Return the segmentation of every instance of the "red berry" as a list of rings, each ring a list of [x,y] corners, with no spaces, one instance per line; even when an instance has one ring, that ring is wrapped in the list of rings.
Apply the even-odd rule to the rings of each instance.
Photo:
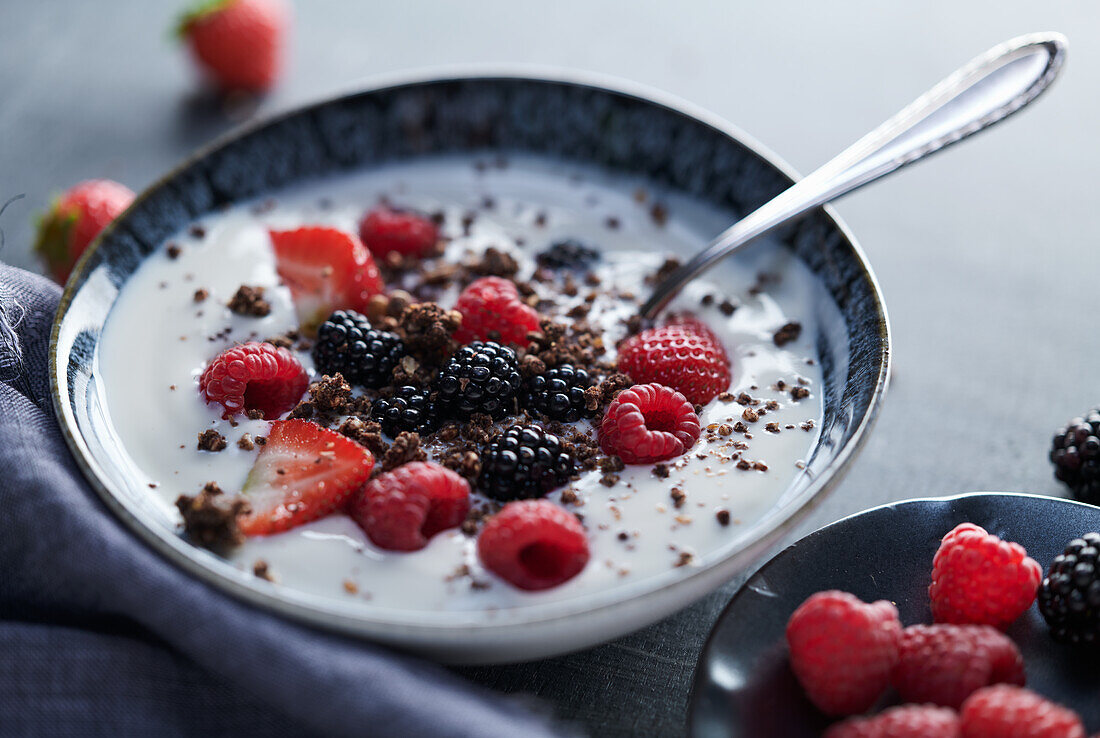
[[[62,284],[66,281],[73,266],[89,244],[100,232],[130,205],[135,194],[125,186],[110,180],[88,180],[73,186],[54,202],[50,209],[39,221],[37,237],[34,247],[56,281]]]
[[[490,336],[490,332],[497,332],[501,343],[526,344],[528,333],[539,329],[539,317],[535,310],[521,301],[515,284],[505,279],[497,277],[485,277],[473,281],[460,295],[454,308],[462,314],[462,322],[455,334],[455,339],[461,343],[467,343],[477,340],[499,340]]]
[[[904,629],[899,642],[899,658],[891,674],[892,683],[905,702],[937,704],[957,709],[970,694],[983,687],[998,683],[1025,684],[1024,663],[1018,648],[1008,637],[991,626],[977,625],[918,625]]]
[[[418,550],[426,546],[431,538],[440,531],[458,526],[465,520],[469,507],[469,485],[465,479],[453,471],[434,463],[426,462],[411,462],[374,477],[350,500],[349,509],[352,516],[374,544],[384,549],[406,551]]]
[[[228,90],[264,91],[272,86],[280,72],[288,18],[284,5],[276,0],[205,0],[192,11],[186,14],[178,25],[178,33],[187,41],[196,60],[206,73],[222,88]]]
[[[1039,564],[1027,556],[1024,548],[1016,543],[1006,542],[972,523],[962,523],[944,537],[933,561],[932,580],[929,591],[933,616],[937,622],[964,624],[985,624],[1003,628],[1015,621],[1034,602],[1043,572]]]
[[[805,601],[791,616],[786,631],[792,669],[811,701],[826,714],[846,715],[864,712],[876,702],[889,685],[890,671],[896,662],[901,628],[896,608],[886,600],[867,604],[850,594],[834,590],[816,593]]]
[[[1086,734],[1080,718],[1071,710],[1047,700],[1030,690],[1010,685],[997,685],[978,690],[963,704],[960,714],[962,729],[962,738],[1085,738]]]
[[[418,214],[381,207],[369,212],[362,220],[359,227],[360,238],[373,255],[382,257],[392,252],[415,257],[423,256],[431,251],[439,239],[438,229],[432,221]]]
[[[508,503],[484,525],[478,539],[478,555],[484,567],[522,590],[542,590],[557,586],[577,575],[588,564],[589,548],[585,532],[576,516],[546,500],[525,500]]]
[[[227,418],[253,410],[261,411],[265,419],[273,419],[293,408],[308,386],[308,375],[296,357],[287,350],[268,343],[249,342],[228,348],[217,356],[204,370],[199,381],[200,392],[206,401],[219,403],[224,407],[223,417]]]
[[[643,331],[627,339],[618,347],[618,368],[636,382],[664,384],[680,392],[692,403],[704,405],[729,387],[731,376],[730,360],[718,339],[699,321],[691,320]]]
[[[618,456],[627,464],[645,464],[669,459],[687,452],[701,435],[701,425],[692,405],[681,393],[660,384],[644,384],[633,386],[619,394],[609,406],[599,428],[599,444],[605,454]]]
[[[384,286],[378,269],[370,254],[356,236],[330,227],[301,227],[292,231],[270,231],[279,276],[290,289],[303,330],[312,333],[334,310],[347,309],[365,313],[370,296],[381,292]]]
[[[824,733],[824,738],[960,738],[960,721],[954,710],[930,705],[904,705],[888,709],[873,717],[852,718],[832,726]]]
[[[324,516],[341,507],[369,476],[375,462],[371,453],[355,442],[334,431],[323,428],[315,423],[299,419],[275,421],[242,489],[242,494],[250,503],[251,511],[239,520],[240,529],[247,535],[268,535],[281,532]]]

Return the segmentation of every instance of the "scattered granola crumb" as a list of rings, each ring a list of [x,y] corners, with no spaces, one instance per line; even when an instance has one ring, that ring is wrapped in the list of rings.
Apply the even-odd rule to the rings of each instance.
[[[658,463],[652,469],[653,474],[660,479],[667,479],[670,473],[668,465],[660,463]]]
[[[213,452],[219,452],[225,449],[227,445],[225,437],[213,429],[208,429],[198,434],[198,450]]]
[[[718,427],[717,431],[720,436],[727,436],[731,435],[733,431],[733,427],[727,423],[723,423]]]
[[[313,383],[309,388],[309,393],[314,406],[319,412],[342,414],[346,412],[351,396],[351,387],[338,371],[333,376],[323,375],[320,381]]]
[[[427,454],[421,446],[421,440],[419,434],[415,432],[401,432],[390,447],[382,456],[381,471],[389,471],[409,462],[427,460]]]
[[[660,202],[654,202],[649,209],[650,216],[653,221],[658,227],[662,227],[667,223],[668,217],[668,210],[667,206]]]
[[[773,433],[779,433],[780,429],[777,422],[770,422],[765,425],[765,431]]]
[[[466,268],[472,273],[481,276],[495,276],[505,278],[512,278],[519,270],[519,265],[515,258],[508,253],[493,247],[488,247],[478,260],[465,264]]]
[[[454,471],[466,479],[472,484],[479,477],[481,470],[481,464],[479,454],[471,448],[456,448],[446,451],[440,459],[440,463],[445,467]]]
[[[180,495],[176,501],[176,506],[183,518],[185,532],[196,544],[214,550],[240,545],[245,539],[237,524],[238,517],[250,510],[249,503],[240,497],[229,499],[215,482],[209,482],[196,496]]]
[[[263,317],[269,315],[271,311],[271,304],[264,298],[265,288],[261,286],[254,287],[242,284],[227,304],[230,311],[239,315],[253,317]]]
[[[725,509],[721,509],[716,512],[716,518],[719,524],[723,526],[728,526],[730,522],[731,516],[729,511]]]
[[[805,386],[793,386],[790,390],[790,395],[795,402],[809,396],[810,392]]]
[[[210,293],[207,289],[203,288],[199,288],[194,292],[193,297],[193,302],[198,303],[204,302],[208,298]]]
[[[727,317],[732,315],[737,310],[737,306],[726,298],[722,303],[719,304],[718,308],[721,313]]]
[[[727,403],[731,402],[735,399],[733,394],[727,391],[723,391],[716,397],[720,402]]]
[[[257,577],[273,583],[276,581],[267,562],[262,559],[257,559],[253,565],[253,574]]]
[[[759,418],[759,414],[756,410],[751,407],[746,407],[742,414],[742,418],[746,421],[751,423],[756,422]]]
[[[693,560],[694,556],[689,552],[681,551],[675,564],[675,567],[683,567],[691,564]]]
[[[675,486],[670,492],[670,496],[673,501],[673,504],[676,509],[681,509],[686,500],[686,493],[681,489]]]
[[[620,475],[613,473],[604,473],[599,480],[601,484],[609,488],[615,486],[620,480]]]
[[[255,408],[247,410],[246,417],[251,420],[262,420],[264,417],[263,411]]]
[[[365,447],[377,458],[385,454],[389,446],[384,440],[381,433],[381,427],[377,422],[364,420],[357,417],[351,417],[344,421],[338,428],[338,432]],[[255,440],[259,443],[259,437]]]
[[[349,594],[356,594],[360,591],[357,583],[350,579],[345,579],[342,584],[345,591]]]
[[[238,448],[247,451],[254,450],[255,446],[252,436],[248,433],[244,433],[240,438],[237,443]]]
[[[181,255],[182,251],[179,245],[174,243],[170,243],[167,247],[166,252],[168,257],[173,260],[177,259]]]
[[[800,426],[802,430],[807,431],[811,431],[815,426],[813,419],[802,422]]]
[[[788,322],[777,330],[773,336],[773,342],[777,347],[781,347],[799,338],[802,328],[801,324],[797,322]]]
[[[765,472],[769,469],[766,463],[758,460],[759,461],[754,461],[752,465],[753,469],[758,471]]]

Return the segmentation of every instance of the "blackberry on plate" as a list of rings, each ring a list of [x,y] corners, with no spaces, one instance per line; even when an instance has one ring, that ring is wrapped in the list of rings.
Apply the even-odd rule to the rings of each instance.
[[[536,255],[536,260],[539,266],[554,269],[582,269],[599,259],[600,253],[594,249],[575,239],[567,239],[555,243],[545,250]]]
[[[572,422],[584,417],[594,417],[595,411],[586,408],[584,392],[592,384],[590,375],[587,371],[569,364],[565,364],[527,379],[522,401],[524,406],[556,420]]]
[[[481,452],[482,469],[478,481],[479,488],[492,498],[502,501],[539,497],[565,483],[574,473],[576,461],[574,455],[565,449],[559,437],[533,425],[513,425],[493,438]]]
[[[1055,476],[1070,488],[1075,499],[1086,503],[1100,505],[1100,407],[1092,410],[1083,418],[1075,418],[1054,436],[1050,457],[1055,466]]]
[[[458,349],[448,360],[442,369],[434,385],[439,403],[448,413],[460,420],[464,420],[474,413],[485,413],[497,420],[514,412],[521,383],[516,354],[512,349],[495,342],[475,341]]]
[[[1056,557],[1040,586],[1037,597],[1040,611],[1050,627],[1052,635],[1056,640],[1076,645],[1096,645],[1100,643],[1100,533],[1092,532],[1069,542],[1061,555]]]
[[[373,328],[367,318],[357,312],[349,310],[341,310],[333,312],[328,319],[320,325],[312,353],[316,368],[326,374],[341,373],[348,382],[370,388],[385,386],[391,382],[392,371],[406,352],[404,344],[400,337],[393,333]]]
[[[441,418],[437,403],[432,400],[430,390],[409,385],[399,387],[391,397],[377,399],[372,403],[371,417],[380,424],[384,433],[391,437],[395,437],[402,432],[414,432],[425,434],[439,428]]]

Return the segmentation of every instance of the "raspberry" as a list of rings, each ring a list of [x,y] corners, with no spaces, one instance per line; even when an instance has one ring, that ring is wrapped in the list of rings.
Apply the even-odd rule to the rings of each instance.
[[[886,600],[867,604],[850,594],[834,590],[814,594],[795,610],[788,622],[786,633],[792,669],[811,701],[824,712],[833,715],[845,715],[863,712],[870,708],[888,687],[890,671],[898,659],[898,645],[901,629],[896,608]]]
[[[455,334],[455,339],[461,343],[494,338],[491,333],[499,334],[499,342],[526,345],[527,334],[539,329],[539,318],[534,309],[522,302],[514,283],[499,277],[484,277],[473,281],[460,295],[454,307],[462,314],[462,322]]]
[[[380,424],[384,433],[394,438],[402,432],[416,432],[423,435],[432,432],[440,425],[441,416],[437,403],[433,401],[429,390],[411,386],[403,386],[396,389],[391,397],[377,399],[372,403],[371,417]]]
[[[229,348],[216,357],[204,370],[199,381],[199,389],[206,402],[218,402],[224,407],[223,419],[254,410],[262,412],[265,419],[273,419],[293,408],[308,386],[308,375],[297,359],[287,350],[268,343],[249,342]]]
[[[552,419],[573,423],[583,417],[592,417],[596,411],[588,409],[584,392],[592,383],[591,377],[585,369],[577,368],[570,364],[564,364],[528,379],[523,398],[523,405]]]
[[[1055,477],[1069,487],[1075,499],[1090,504],[1100,504],[1100,408],[1094,408],[1084,417],[1074,418],[1054,436],[1049,460],[1055,465]]]
[[[472,413],[484,413],[498,419],[515,412],[516,398],[521,382],[516,355],[512,349],[495,342],[475,342],[458,349],[442,368],[433,388],[437,393],[437,400],[446,411],[459,419],[467,420]]]
[[[627,464],[640,464],[656,462],[679,456],[691,448],[701,433],[700,422],[691,403],[679,392],[659,384],[645,384],[633,386],[619,394],[609,406],[599,428],[599,441],[601,449],[605,454],[618,456]]]
[[[935,704],[957,709],[970,694],[983,687],[998,683],[1008,683],[1022,686],[1025,682],[1023,660],[1018,648],[1007,636],[990,626],[978,625],[916,625],[903,630],[899,643],[899,659],[891,673],[892,684],[906,702]]]
[[[369,212],[362,220],[359,227],[360,238],[374,256],[384,256],[392,252],[412,256],[423,256],[431,251],[439,239],[438,229],[432,221],[415,213],[380,207]]]
[[[888,709],[873,717],[852,718],[832,726],[823,734],[825,738],[960,738],[960,724],[957,714],[951,709],[927,705],[905,705]]]
[[[553,243],[550,247],[536,255],[536,261],[539,266],[552,269],[559,269],[576,270],[586,267],[593,262],[599,259],[600,255],[598,251],[575,239],[567,239]]]
[[[1017,619],[1033,603],[1043,572],[1038,563],[1026,556],[1026,550],[1017,543],[1006,542],[971,523],[962,523],[944,537],[933,561],[932,580],[929,591],[933,616],[937,622],[963,624],[984,624],[1004,628]]]
[[[660,383],[679,391],[693,404],[705,405],[728,388],[731,380],[730,360],[718,339],[699,321],[690,321],[646,330],[624,341],[618,348],[618,368],[639,383]]]
[[[466,517],[469,507],[469,486],[465,479],[452,471],[432,462],[410,462],[374,477],[349,502],[349,513],[376,546],[389,550],[411,551],[424,548],[432,537],[443,530],[460,525]]]
[[[577,575],[587,564],[589,557],[588,543],[583,527],[574,515],[546,500],[526,500],[508,503],[484,525],[478,539],[478,556],[485,568],[517,587],[526,590],[542,590],[557,586]]]
[[[1054,640],[1079,645],[1100,645],[1100,533],[1092,532],[1068,542],[1063,553],[1055,558],[1038,591],[1039,609],[1050,628]]]
[[[1029,690],[1010,685],[996,685],[976,691],[963,705],[960,714],[963,738],[1085,738],[1086,734],[1080,719],[1073,711],[1049,701]]]
[[[372,328],[366,317],[352,310],[339,310],[334,312],[319,327],[312,353],[317,370],[328,375],[342,374],[348,382],[370,388],[376,388],[390,384],[392,380],[392,371],[406,352],[404,343],[396,334]]]
[[[561,439],[537,426],[514,425],[493,438],[481,454],[482,467],[478,485],[491,498],[503,501],[524,498],[538,497],[565,483],[575,471],[576,461],[573,453],[564,449]]]

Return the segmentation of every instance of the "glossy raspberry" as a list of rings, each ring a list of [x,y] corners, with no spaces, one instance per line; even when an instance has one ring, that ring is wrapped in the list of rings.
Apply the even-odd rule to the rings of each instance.
[[[812,702],[825,713],[832,715],[848,715],[867,711],[889,686],[889,675],[898,658],[898,645],[901,629],[896,608],[886,600],[867,604],[850,594],[834,590],[816,593],[809,598],[791,615],[786,631],[791,667]]]
[[[1012,640],[990,625],[914,625],[903,630],[899,643],[899,658],[891,673],[891,682],[904,701],[915,703],[930,703],[957,709],[970,694],[983,687],[998,683],[1021,685],[1025,683],[1024,663],[1019,650]]]
[[[498,340],[503,343],[526,345],[527,334],[539,329],[539,317],[535,310],[523,302],[514,283],[500,277],[484,277],[473,281],[460,295],[454,307],[462,314],[462,323],[455,333],[455,339],[461,343],[468,343],[475,340]],[[499,338],[492,336],[499,333]]]
[[[599,441],[601,449],[605,454],[618,456],[627,464],[646,464],[669,459],[683,454],[691,448],[701,433],[700,422],[691,403],[679,392],[659,384],[644,384],[633,386],[619,394],[609,406],[599,428]]]
[[[373,328],[365,316],[351,310],[337,310],[319,326],[312,353],[317,370],[330,376],[340,372],[349,383],[370,388],[378,388],[392,383],[392,371],[406,352],[404,343],[396,334]]]
[[[468,420],[473,413],[485,413],[497,420],[515,412],[518,392],[522,388],[516,354],[512,349],[495,342],[475,342],[458,349],[448,360],[441,370],[433,386],[437,394],[437,400],[444,411],[459,420]]]
[[[55,201],[49,211],[39,221],[34,249],[45,263],[51,275],[58,283],[64,283],[75,263],[96,236],[131,204],[135,194],[125,186],[110,180],[101,179],[84,181],[72,187]]]
[[[1042,569],[1019,544],[1004,541],[972,523],[962,523],[944,537],[933,561],[932,580],[929,591],[933,616],[938,623],[983,624],[1004,628],[1017,619],[1033,603],[1042,575]]]
[[[501,501],[542,496],[565,483],[575,473],[576,461],[574,455],[565,448],[560,438],[536,426],[515,425],[493,437],[480,454],[482,469],[477,485],[489,496]]]
[[[960,714],[963,738],[1085,738],[1086,734],[1080,718],[1071,710],[1047,700],[1030,690],[1008,685],[996,685],[979,690],[969,697],[963,705]]]
[[[416,213],[380,207],[369,212],[360,222],[359,231],[361,240],[375,256],[384,256],[392,252],[408,256],[422,256],[432,251],[439,239],[438,227],[432,221]]]
[[[297,359],[287,350],[268,343],[249,342],[229,348],[216,357],[204,370],[199,381],[200,393],[206,401],[220,403],[224,409],[223,417],[227,418],[253,410],[259,410],[265,419],[274,419],[293,408],[308,386],[308,375]]]
[[[442,413],[438,405],[432,398],[432,392],[428,389],[411,386],[403,386],[396,389],[391,396],[374,400],[371,409],[371,417],[380,424],[384,433],[394,438],[402,432],[416,432],[420,434],[427,434],[438,428],[441,421]]]
[[[824,734],[824,738],[960,738],[961,725],[958,716],[954,710],[930,705],[903,705],[885,710],[880,714],[870,717],[851,718],[830,727]]]
[[[1077,645],[1100,646],[1100,533],[1092,532],[1069,542],[1062,553],[1054,559],[1039,589],[1038,596],[1039,609],[1050,628],[1052,636],[1058,641]]]
[[[179,22],[178,32],[189,44],[196,60],[203,69],[218,85],[227,90],[263,91],[272,86],[280,72],[288,18],[284,5],[277,0],[224,0],[220,2],[201,2]]]
[[[375,545],[388,550],[412,551],[425,547],[433,536],[446,529],[457,527],[465,520],[469,507],[469,486],[465,479],[452,471],[432,462],[410,462],[373,478],[349,501],[349,512]]]
[[[1100,408],[1094,408],[1083,417],[1074,418],[1067,425],[1056,433],[1053,439],[1050,458],[1055,467],[1055,476],[1069,487],[1075,499],[1089,504],[1100,505]]]
[[[517,587],[526,590],[542,590],[557,586],[571,579],[583,570],[589,559],[589,549],[586,534],[577,517],[547,500],[526,500],[508,503],[484,525],[478,539],[478,556],[485,568]]]
[[[618,368],[638,383],[659,383],[679,391],[693,404],[705,405],[729,387],[731,376],[730,360],[718,339],[699,321],[684,321],[658,328],[649,329],[627,339],[618,347]]]
[[[526,381],[522,401],[523,406],[555,420],[566,422],[574,422],[583,417],[594,417],[595,411],[587,407],[585,391],[592,383],[592,378],[586,370],[569,364],[564,364],[532,377]]]

